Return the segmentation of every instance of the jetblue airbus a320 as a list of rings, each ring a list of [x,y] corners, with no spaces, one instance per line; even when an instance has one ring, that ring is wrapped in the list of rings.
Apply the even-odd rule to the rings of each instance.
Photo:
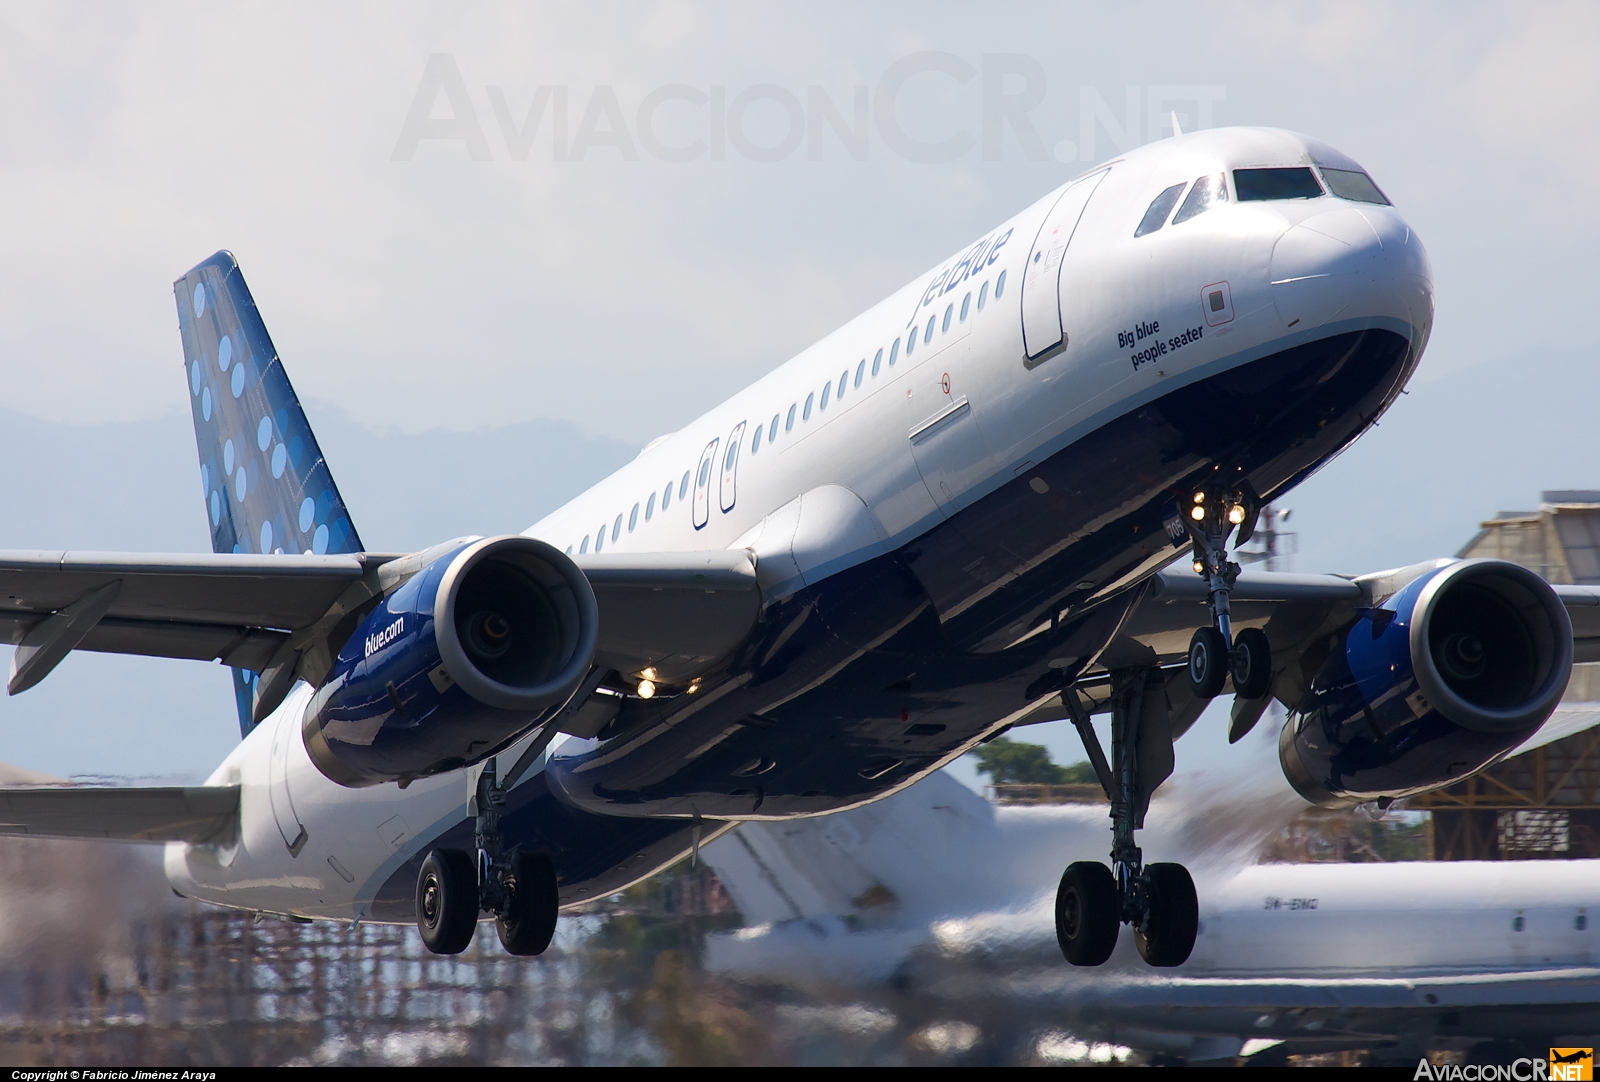
[[[416,923],[431,950],[459,953],[488,918],[511,953],[538,954],[551,940],[559,910],[642,880],[741,820],[816,816],[860,805],[904,788],[1009,727],[1070,718],[1111,801],[1111,859],[1073,862],[1057,891],[1057,936],[1070,963],[1101,964],[1127,923],[1150,965],[1180,965],[1194,944],[1200,902],[1182,865],[1143,862],[1136,840],[1153,791],[1173,770],[1173,744],[1214,697],[1230,691],[1235,740],[1278,698],[1290,712],[1279,742],[1284,773],[1305,798],[1326,807],[1392,799],[1453,783],[1501,757],[1547,721],[1577,660],[1600,659],[1600,591],[1551,585],[1509,562],[1441,560],[1361,577],[1240,573],[1228,550],[1251,536],[1260,510],[1343,450],[1387,410],[1418,365],[1434,319],[1430,266],[1421,242],[1362,166],[1326,144],[1282,130],[1231,128],[1172,137],[1095,168],[1040,199],[517,536],[455,538],[413,554],[366,551],[233,256],[220,251],[177,280],[177,309],[213,555],[0,552],[0,624],[17,644],[8,690],[32,687],[73,648],[216,661],[233,667],[243,739],[202,787],[14,789],[0,793],[3,832],[166,842],[166,875],[182,895],[295,918]],[[1110,713],[1111,747],[1103,749],[1090,717]]]

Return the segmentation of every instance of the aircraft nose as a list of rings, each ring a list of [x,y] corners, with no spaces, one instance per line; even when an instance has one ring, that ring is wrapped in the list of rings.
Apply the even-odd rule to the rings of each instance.
[[[1276,241],[1270,263],[1273,299],[1284,326],[1302,332],[1345,319],[1391,314],[1415,325],[1427,323],[1432,309],[1413,302],[1418,294],[1432,296],[1425,254],[1413,233],[1390,207],[1340,204],[1320,212],[1287,229]]]
[[[1339,205],[1292,226],[1279,237],[1273,249],[1270,266],[1273,298],[1283,323],[1300,331],[1313,329],[1341,314],[1354,287],[1377,271],[1383,259],[1383,246],[1377,233],[1359,210],[1348,205]]]

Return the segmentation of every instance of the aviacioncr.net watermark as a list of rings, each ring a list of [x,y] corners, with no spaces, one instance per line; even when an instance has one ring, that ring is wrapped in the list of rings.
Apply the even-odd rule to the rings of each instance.
[[[410,161],[436,147],[467,160],[579,162],[605,159],[679,164],[736,159],[767,164],[793,159],[867,161],[877,153],[928,165],[968,159],[1090,162],[1172,134],[1174,119],[1183,132],[1215,126],[1217,104],[1226,100],[1226,87],[1210,85],[1139,85],[1106,92],[1089,84],[1053,93],[1043,64],[1027,54],[984,54],[975,62],[945,51],[912,53],[891,63],[873,84],[791,87],[769,82],[738,86],[670,83],[636,91],[605,83],[591,86],[470,84],[453,53],[429,56],[399,130],[391,160]]]

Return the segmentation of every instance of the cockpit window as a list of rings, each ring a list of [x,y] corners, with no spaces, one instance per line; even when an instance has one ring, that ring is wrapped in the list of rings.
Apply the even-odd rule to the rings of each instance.
[[[1368,175],[1360,171],[1322,168],[1323,178],[1333,195],[1349,200],[1385,205],[1392,205],[1384,194],[1377,188]]]
[[[1307,167],[1282,168],[1234,169],[1234,187],[1239,202],[1317,198],[1324,194],[1312,170]]]
[[[1176,225],[1199,215],[1218,203],[1226,202],[1228,195],[1224,174],[1200,177],[1194,184],[1179,210],[1172,220],[1172,224]]]
[[[1133,235],[1137,238],[1156,231],[1162,228],[1169,214],[1186,186],[1186,183],[1179,183],[1164,190],[1153,200]]]

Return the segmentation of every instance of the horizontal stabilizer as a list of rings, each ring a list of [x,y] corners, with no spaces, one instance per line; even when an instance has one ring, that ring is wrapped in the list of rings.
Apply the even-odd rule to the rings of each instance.
[[[0,790],[0,834],[61,838],[84,838],[159,843],[174,841],[201,843],[225,841],[236,831],[240,796],[239,786],[192,787],[122,788],[50,787]]]

